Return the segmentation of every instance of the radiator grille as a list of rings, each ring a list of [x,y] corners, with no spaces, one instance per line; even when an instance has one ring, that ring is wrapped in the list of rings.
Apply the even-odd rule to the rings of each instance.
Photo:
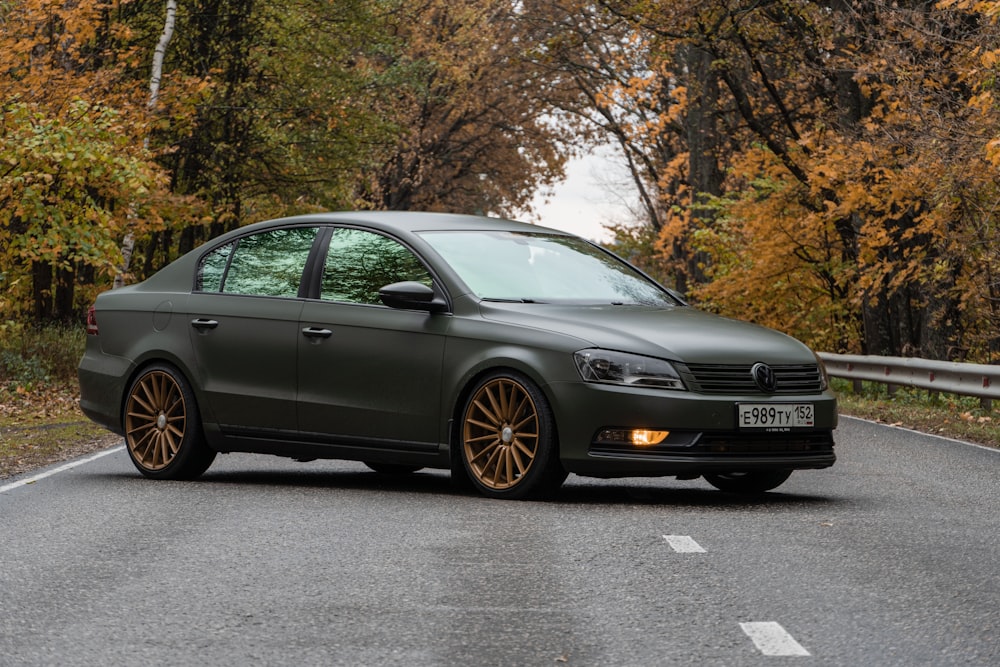
[[[751,373],[752,365],[696,364],[680,364],[675,364],[689,389],[696,392],[710,394],[763,394],[767,393],[758,387]],[[819,367],[815,364],[803,364],[801,365],[771,365],[776,381],[775,394],[813,394],[822,392],[822,379]]]

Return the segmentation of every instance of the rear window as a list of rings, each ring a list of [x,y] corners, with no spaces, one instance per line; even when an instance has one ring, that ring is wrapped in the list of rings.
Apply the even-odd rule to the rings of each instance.
[[[200,291],[259,296],[286,297],[297,297],[304,269],[318,231],[316,226],[273,230],[248,236],[215,249],[204,257],[199,266],[196,289]]]

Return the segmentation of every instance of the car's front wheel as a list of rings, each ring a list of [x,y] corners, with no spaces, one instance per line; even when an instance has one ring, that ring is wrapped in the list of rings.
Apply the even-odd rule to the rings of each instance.
[[[205,444],[198,408],[192,391],[181,373],[170,366],[158,364],[145,369],[133,382],[127,394],[124,417],[124,427],[127,450],[134,465],[145,476],[158,479],[191,479],[203,473],[212,463],[217,453]]]
[[[754,471],[717,474],[705,474],[704,479],[719,490],[735,493],[750,494],[764,493],[778,487],[790,477],[792,471],[786,469],[776,470]]]
[[[543,496],[557,489],[567,476],[559,461],[554,418],[546,398],[530,379],[512,370],[490,374],[479,381],[471,393],[462,413],[460,437],[460,455],[466,471],[474,486],[485,495],[496,498],[519,499]]]

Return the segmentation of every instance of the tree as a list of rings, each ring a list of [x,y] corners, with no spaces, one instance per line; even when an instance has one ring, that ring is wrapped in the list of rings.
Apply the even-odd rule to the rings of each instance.
[[[565,130],[551,120],[549,99],[559,80],[532,60],[534,19],[531,4],[504,0],[429,0],[419,3],[400,3],[386,19],[393,38],[378,67],[388,85],[376,101],[375,112],[386,118],[396,131],[392,140],[377,148],[356,193],[356,201],[369,208],[434,210],[499,214],[525,209],[536,189],[561,176],[564,156],[559,143],[567,137]]]
[[[190,112],[168,114],[152,137],[171,176],[172,192],[204,201],[206,208],[140,242],[145,257],[139,275],[145,275],[206,239],[250,221],[319,208],[349,208],[351,190],[368,145],[378,142],[384,123],[370,114],[369,91],[374,85],[368,55],[380,51],[378,3],[364,0],[330,3],[319,0],[297,0],[279,5],[248,0],[202,0],[184,4],[178,14],[175,39],[165,63],[168,79],[204,81],[204,86],[167,95],[176,108]]]
[[[143,226],[155,225],[155,216],[149,217],[151,201],[162,184],[162,177],[147,153],[130,141],[121,114],[112,109],[77,100],[68,102],[60,117],[52,117],[35,105],[19,102],[5,105],[0,130],[0,164],[5,165],[0,182],[0,230],[5,290],[15,311],[30,301],[34,321],[67,321],[78,316],[75,291],[78,276],[112,275],[116,269],[114,260],[130,205],[143,216]],[[26,279],[31,277],[29,300]]]
[[[827,348],[892,354],[914,349],[928,356],[947,356],[949,348],[965,348],[970,325],[969,265],[954,241],[966,227],[951,202],[964,188],[969,160],[982,165],[990,132],[968,103],[978,97],[965,74],[980,67],[975,60],[997,42],[995,24],[961,10],[924,3],[690,2],[654,3],[602,1],[607,22],[627,21],[650,56],[637,86],[611,86],[619,107],[655,112],[658,123],[632,123],[635,135],[670,129],[675,161],[657,168],[657,186],[682,181],[687,189],[660,187],[660,247],[666,256],[687,255],[687,266],[675,262],[676,270],[699,280],[691,266],[703,268],[706,281],[691,291],[708,306],[790,331]],[[726,180],[714,181],[711,162],[697,156],[713,158]],[[671,100],[646,94],[650,90],[673,90]],[[645,153],[668,154],[658,148]]]
[[[117,250],[113,240],[119,232],[129,199],[141,210],[162,193],[162,178],[151,156],[141,149],[140,137],[146,124],[142,109],[134,104],[135,87],[128,71],[135,51],[121,45],[127,36],[113,19],[122,3],[109,1],[86,3],[29,0],[0,8],[4,29],[0,39],[0,96],[8,102],[2,107],[0,191],[0,249],[4,262],[3,280],[9,301],[4,310],[29,313],[38,322],[76,318],[81,306],[75,298],[77,283],[90,281],[95,274],[108,273],[116,262]],[[156,225],[157,217],[152,213],[143,224]]]

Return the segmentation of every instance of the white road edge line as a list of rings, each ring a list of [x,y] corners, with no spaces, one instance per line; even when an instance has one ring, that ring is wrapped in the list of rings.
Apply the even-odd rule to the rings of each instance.
[[[740,624],[741,628],[750,638],[759,650],[766,656],[810,656],[811,654],[800,644],[777,622],[747,622]]]
[[[1000,449],[967,441],[961,440],[938,434],[924,432],[915,430],[901,426],[897,426],[864,418],[840,414],[839,419],[851,419],[856,421],[865,422],[876,425],[925,436],[942,440],[968,446],[979,449],[989,451],[995,454],[1000,454]]]
[[[43,473],[12,483],[6,485],[0,486],[0,494],[24,486],[29,485],[46,478],[88,463],[123,449],[124,445],[120,445],[83,458],[77,459],[66,464],[57,467]]]
[[[677,535],[663,535],[663,537],[672,549],[678,553],[706,553],[706,550],[697,543],[694,539],[689,536]]]

